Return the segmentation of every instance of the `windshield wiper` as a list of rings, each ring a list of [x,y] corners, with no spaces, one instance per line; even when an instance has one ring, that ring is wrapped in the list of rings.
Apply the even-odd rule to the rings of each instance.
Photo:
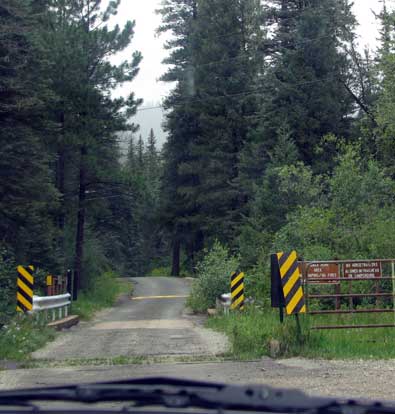
[[[248,411],[273,412],[312,413],[342,413],[349,414],[382,413],[395,414],[395,404],[371,403],[364,403],[353,400],[341,400],[330,398],[310,397],[300,391],[283,389],[277,389],[265,386],[243,386],[164,378],[147,378],[104,383],[9,391],[0,391],[0,406],[28,405],[38,401],[57,401],[85,403],[89,404],[103,402],[132,402],[134,407],[153,406],[159,406],[169,408],[197,408]]]

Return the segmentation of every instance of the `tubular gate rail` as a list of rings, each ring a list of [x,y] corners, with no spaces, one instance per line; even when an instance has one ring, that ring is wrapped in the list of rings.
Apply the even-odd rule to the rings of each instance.
[[[69,309],[71,302],[71,297],[70,292],[62,295],[39,297],[41,296],[33,296],[33,313],[39,313],[43,312],[47,321],[49,316],[52,321],[66,317],[67,317],[69,313]]]
[[[394,313],[394,319],[393,323],[384,322],[372,324],[330,324],[314,326],[310,329],[338,329],[395,327],[395,259],[379,259],[377,260],[335,260],[329,261],[299,262],[304,288],[307,312],[312,317],[322,315],[342,315],[383,314]]]

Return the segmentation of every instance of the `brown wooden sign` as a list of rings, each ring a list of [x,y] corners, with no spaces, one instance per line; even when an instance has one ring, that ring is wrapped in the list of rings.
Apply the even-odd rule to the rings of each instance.
[[[312,263],[307,267],[307,262],[303,262],[300,264],[302,273],[307,280],[309,284],[336,284],[340,283],[339,278],[340,278],[339,265],[331,263]],[[324,280],[318,280],[322,278]]]
[[[381,262],[373,261],[366,261],[362,262],[354,262],[344,263],[344,278],[371,278],[375,277],[378,278],[382,277],[382,269]]]

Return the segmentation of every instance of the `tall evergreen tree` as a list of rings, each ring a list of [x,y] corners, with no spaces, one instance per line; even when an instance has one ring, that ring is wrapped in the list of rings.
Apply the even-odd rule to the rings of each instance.
[[[66,223],[76,228],[75,243],[74,266],[79,286],[83,284],[82,274],[83,250],[85,235],[86,213],[88,206],[86,194],[95,191],[102,192],[101,187],[97,188],[96,183],[102,186],[108,179],[105,165],[114,166],[116,142],[116,132],[129,129],[133,130],[134,126],[127,125],[127,117],[134,114],[139,103],[132,92],[126,99],[121,98],[113,99],[110,94],[113,89],[124,82],[133,80],[137,73],[141,55],[137,52],[133,53],[130,59],[116,66],[109,62],[108,57],[124,50],[130,44],[134,34],[134,22],[128,21],[122,30],[117,24],[111,31],[106,24],[112,15],[116,15],[120,0],[111,1],[103,11],[101,0],[85,0],[76,2],[72,0],[50,0],[47,16],[47,26],[44,34],[49,53],[53,62],[51,75],[59,102],[54,109],[54,117],[60,125],[56,149],[58,157],[57,174],[57,185],[65,200],[63,211],[73,211],[77,217],[67,216]],[[64,228],[65,216],[60,221]]]
[[[322,138],[329,133],[350,139],[351,116],[355,109],[353,100],[343,83],[349,83],[350,71],[350,61],[342,45],[353,42],[355,21],[351,11],[352,4],[345,0],[311,0],[301,2],[297,0],[272,0],[268,12],[272,19],[275,32],[271,68],[263,80],[264,94],[266,98],[261,110],[262,118],[258,136],[264,148],[264,154],[271,150],[275,145],[280,128],[285,125],[289,128],[300,153],[302,160],[319,170],[323,160],[315,152]],[[331,153],[325,152],[324,156],[328,158],[334,156],[334,147]],[[261,160],[264,166],[266,160]]]
[[[381,45],[379,53],[379,68],[381,84],[376,110],[376,115],[378,124],[377,133],[377,156],[382,163],[388,170],[392,176],[395,176],[395,169],[393,165],[393,156],[395,149],[394,137],[395,135],[395,124],[393,115],[395,108],[395,88],[394,84],[395,80],[395,11],[390,11],[384,2],[382,13],[380,15],[382,29],[381,32]]]
[[[0,5],[0,186],[0,223],[1,243],[14,252],[19,263],[24,264],[35,263],[56,268],[57,263],[54,243],[53,217],[57,207],[57,193],[51,181],[49,166],[51,161],[42,137],[46,128],[44,112],[46,107],[46,100],[50,94],[45,76],[45,56],[38,42],[35,26],[36,22],[28,2],[15,0],[5,0]]]
[[[137,144],[137,160],[139,171],[142,172],[144,167],[144,156],[145,148],[143,139],[141,134],[140,133],[139,138]]]
[[[163,79],[178,82],[177,87],[166,102],[166,107],[173,110],[168,117],[167,126],[170,137],[165,148],[165,183],[168,187],[166,193],[171,194],[166,221],[173,224],[173,272],[177,272],[180,242],[186,247],[187,255],[193,267],[194,253],[202,249],[205,242],[216,237],[224,239],[232,237],[235,233],[243,200],[237,180],[238,174],[238,153],[246,141],[250,123],[245,116],[256,111],[256,99],[245,92],[253,88],[257,69],[255,54],[260,33],[260,2],[249,0],[225,2],[218,0],[214,2],[196,1],[166,1],[162,10],[164,24],[161,30],[171,30],[176,38],[167,44],[172,53],[164,62],[174,64]]]
[[[170,40],[166,42],[165,47],[169,52],[169,56],[163,62],[172,66],[162,77],[163,82],[177,82],[175,88],[165,101],[164,105],[167,110],[167,116],[165,127],[168,133],[168,138],[163,150],[164,162],[164,170],[162,186],[161,209],[161,221],[170,235],[172,250],[172,275],[179,275],[180,269],[181,247],[192,241],[199,232],[192,222],[190,218],[199,208],[196,203],[188,201],[181,189],[186,185],[191,186],[197,185],[198,181],[195,171],[186,173],[180,168],[183,164],[191,161],[192,157],[189,149],[191,144],[196,138],[199,127],[198,113],[192,108],[191,103],[194,96],[194,82],[192,70],[192,56],[193,35],[198,14],[197,5],[197,0],[164,0],[159,11],[162,17],[162,26],[157,30],[161,33],[169,32],[173,35]]]
[[[128,147],[126,160],[126,164],[127,168],[132,169],[136,166],[136,160],[137,156],[136,155],[136,146],[135,139],[133,135],[131,135],[129,141]]]
[[[199,223],[200,230],[209,239],[232,240],[236,236],[241,217],[241,212],[244,202],[244,196],[239,184],[239,154],[247,141],[254,122],[249,117],[256,114],[258,106],[258,96],[252,92],[256,89],[257,76],[260,68],[260,59],[257,59],[259,42],[264,36],[261,32],[262,16],[260,3],[254,0],[232,1],[219,0],[215,1],[201,1],[196,27],[193,65],[195,76],[196,100],[193,104],[200,116],[200,130],[197,140],[192,144],[191,152],[196,161],[184,166],[185,170],[198,171],[199,186],[185,189],[188,195],[200,206],[200,210],[194,219]]]
[[[153,159],[157,156],[156,142],[156,138],[153,130],[151,127],[150,132],[148,138],[147,148],[149,156]]]

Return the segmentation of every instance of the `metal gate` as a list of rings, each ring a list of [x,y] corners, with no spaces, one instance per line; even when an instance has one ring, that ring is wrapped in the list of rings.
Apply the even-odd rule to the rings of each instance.
[[[377,260],[343,260],[304,262],[299,262],[300,269],[302,274],[307,312],[312,322],[311,329],[339,329],[395,327],[395,259]],[[336,323],[314,325],[314,317],[322,320],[321,315],[348,315],[351,319],[357,320],[356,324],[347,323],[343,317],[342,323],[338,323],[339,317]],[[377,314],[374,323],[358,323],[358,317],[362,314]],[[394,317],[382,316],[393,312]]]

